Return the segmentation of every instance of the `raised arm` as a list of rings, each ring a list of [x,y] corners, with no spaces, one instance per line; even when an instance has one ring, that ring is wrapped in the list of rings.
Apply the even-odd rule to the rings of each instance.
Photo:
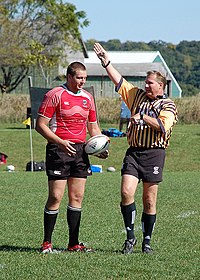
[[[102,65],[106,70],[109,77],[113,83],[117,86],[119,83],[121,79],[121,75],[112,65],[110,60],[109,59],[108,53],[106,51],[99,43],[95,43],[94,46],[94,51],[99,59],[100,59]]]

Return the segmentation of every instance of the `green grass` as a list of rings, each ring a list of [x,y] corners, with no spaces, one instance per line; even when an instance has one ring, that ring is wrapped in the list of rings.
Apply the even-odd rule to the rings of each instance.
[[[125,256],[119,252],[126,236],[120,211],[120,171],[121,163],[127,144],[125,138],[111,138],[110,157],[105,161],[90,157],[93,163],[103,165],[103,173],[96,173],[88,178],[84,201],[80,234],[80,240],[95,248],[97,253],[63,253],[48,255],[42,255],[38,252],[43,236],[43,210],[47,195],[47,181],[45,172],[24,172],[26,163],[29,159],[29,130],[17,124],[14,128],[0,126],[0,151],[8,154],[8,164],[16,165],[16,172],[11,173],[7,172],[5,164],[0,167],[0,198],[1,202],[0,245],[0,279],[39,279],[120,279],[153,279],[158,280],[173,279],[181,279],[186,280],[199,279],[200,275],[199,264],[200,260],[199,229],[199,202],[200,162],[199,146],[200,130],[197,125],[177,126],[172,137],[170,146],[167,151],[166,167],[164,173],[164,180],[159,187],[157,210],[157,221],[152,240],[152,246],[154,250],[154,254],[150,256],[141,254],[141,247],[142,235],[140,222],[142,211],[141,199],[142,191],[142,184],[138,186],[136,195],[137,215],[135,227],[138,241],[134,254]],[[62,202],[53,238],[54,247],[59,250],[65,247],[68,241],[68,231],[66,223],[66,197]],[[33,139],[35,160],[44,160],[45,141],[33,130]],[[107,166],[115,166],[117,171],[113,173],[106,172]]]
[[[200,151],[199,147],[200,131],[199,125],[193,125],[179,125],[175,126],[167,153],[165,168],[165,170],[181,171],[200,170]],[[5,124],[7,125],[0,124],[0,152],[5,152],[8,156],[7,164],[15,165],[16,171],[25,171],[26,167],[26,163],[30,161],[30,130],[25,128],[27,126],[17,123],[19,124]],[[120,170],[124,154],[128,146],[126,137],[118,138],[111,138],[110,153],[110,157],[104,161],[95,157],[91,157],[91,164],[102,164],[104,171],[110,166],[114,166],[118,171]],[[33,153],[35,162],[45,160],[45,152],[46,140],[34,130],[32,130]],[[118,125],[110,124],[102,124],[100,128],[118,127]],[[7,167],[4,165],[0,166],[0,170],[5,171]]]

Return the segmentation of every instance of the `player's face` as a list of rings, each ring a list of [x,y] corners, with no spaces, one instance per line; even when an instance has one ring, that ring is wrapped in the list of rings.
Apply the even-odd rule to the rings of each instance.
[[[77,92],[78,90],[82,89],[86,81],[87,77],[87,72],[82,70],[77,70],[75,75],[73,76],[69,75],[68,78],[68,85],[73,92]]]
[[[156,75],[152,74],[148,76],[147,77],[145,83],[145,90],[148,97],[152,99],[156,99],[157,95],[163,95],[163,89],[162,84],[161,82],[157,82],[156,77]]]

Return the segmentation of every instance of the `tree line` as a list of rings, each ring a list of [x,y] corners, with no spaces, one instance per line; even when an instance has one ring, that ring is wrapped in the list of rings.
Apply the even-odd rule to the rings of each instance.
[[[190,96],[200,94],[200,41],[188,41],[182,40],[179,44],[175,45],[171,43],[167,43],[163,41],[152,41],[148,43],[142,42],[137,42],[127,41],[123,43],[117,39],[105,41],[98,41],[106,50],[111,51],[159,51],[173,74],[176,79],[181,87],[183,91],[182,96]],[[93,50],[93,45],[96,40],[90,39],[85,42],[86,46],[89,51]]]
[[[82,41],[80,29],[89,26],[89,22],[84,11],[77,11],[76,6],[70,3],[60,0],[0,0],[0,89],[2,94],[12,92],[22,81],[29,73],[30,67],[36,67],[41,70],[41,75],[47,80],[46,70],[55,67],[59,62],[62,66],[67,64],[66,50],[80,50]],[[183,90],[183,96],[197,95],[200,91],[199,79],[200,81],[200,41],[182,41],[176,45],[160,41],[152,41],[148,43],[127,41],[123,43],[116,39],[106,41],[99,41],[108,51],[160,51],[161,54]],[[96,40],[90,39],[85,42],[87,50],[93,50],[93,45]]]
[[[59,0],[0,0],[0,85],[0,89],[3,94],[12,92],[22,81],[29,73],[30,67],[37,67],[40,71],[45,80],[47,78],[45,69],[54,68],[59,63],[66,63],[64,55],[66,49],[75,50],[80,49],[80,28],[88,26],[89,22],[84,11],[77,11],[75,5]]]

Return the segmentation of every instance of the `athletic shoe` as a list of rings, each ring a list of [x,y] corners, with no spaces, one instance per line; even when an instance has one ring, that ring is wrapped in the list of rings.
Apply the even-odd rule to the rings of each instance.
[[[153,254],[153,251],[149,244],[142,244],[142,252],[146,254]]]
[[[71,252],[95,252],[93,249],[89,248],[86,247],[83,243],[79,243],[79,244],[72,246],[68,245],[68,246],[67,250]]]
[[[51,243],[47,241],[45,242],[43,242],[41,249],[40,247],[40,252],[44,254],[51,253],[52,253],[52,243]]]
[[[124,246],[122,250],[122,254],[129,254],[133,253],[133,247],[136,245],[137,241],[136,239],[128,239],[130,240],[125,240],[123,247]]]

